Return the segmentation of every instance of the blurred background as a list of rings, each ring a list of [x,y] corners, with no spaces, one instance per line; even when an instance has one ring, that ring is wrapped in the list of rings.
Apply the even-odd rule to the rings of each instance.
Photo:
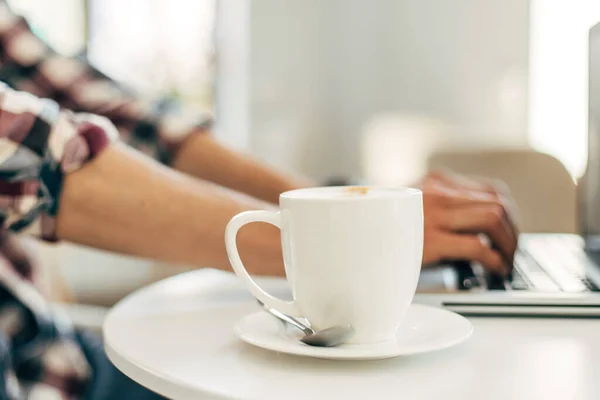
[[[396,185],[413,183],[429,168],[444,167],[506,180],[523,210],[524,231],[575,232],[575,182],[585,171],[587,152],[587,104],[588,28],[600,20],[600,2],[592,0],[258,0],[10,0],[13,10],[27,17],[37,33],[62,54],[86,56],[105,73],[151,98],[168,96],[182,99],[191,107],[211,108],[216,116],[216,136],[233,147],[251,153],[279,167],[323,181],[332,177],[356,178],[370,183]],[[114,256],[63,244],[57,248],[47,248],[47,260],[59,269],[60,279],[65,282],[63,298],[107,306],[134,288],[184,269]],[[548,223],[547,214],[564,216]]]

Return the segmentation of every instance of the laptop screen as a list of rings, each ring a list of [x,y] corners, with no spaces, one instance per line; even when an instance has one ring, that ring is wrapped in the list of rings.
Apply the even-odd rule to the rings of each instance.
[[[582,234],[588,237],[600,237],[600,23],[591,28],[589,38],[589,112],[588,116],[589,120],[588,141],[588,163],[585,175],[581,181],[580,194],[580,223]]]

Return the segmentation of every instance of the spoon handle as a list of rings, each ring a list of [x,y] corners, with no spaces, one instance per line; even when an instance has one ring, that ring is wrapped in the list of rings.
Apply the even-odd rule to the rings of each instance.
[[[313,329],[305,325],[296,319],[278,311],[274,309],[267,307],[263,305],[266,310],[271,314],[277,318],[301,330],[306,335],[311,335],[315,333]]]

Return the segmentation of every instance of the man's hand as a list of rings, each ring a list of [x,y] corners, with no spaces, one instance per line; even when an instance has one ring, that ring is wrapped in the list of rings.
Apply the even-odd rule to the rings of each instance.
[[[428,264],[445,260],[465,260],[479,262],[490,272],[505,276],[511,271],[519,233],[515,223],[515,208],[507,189],[498,184],[469,178],[448,172],[438,172],[429,174],[421,181],[420,186],[423,193],[425,225],[423,263]]]

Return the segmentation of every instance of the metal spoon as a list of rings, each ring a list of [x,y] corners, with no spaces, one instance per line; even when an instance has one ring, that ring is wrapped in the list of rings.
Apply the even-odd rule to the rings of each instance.
[[[342,344],[348,340],[354,335],[355,331],[350,325],[344,326],[335,326],[318,331],[316,331],[294,318],[269,307],[262,306],[271,314],[281,320],[297,328],[303,332],[305,336],[300,339],[300,341],[308,345],[318,347],[333,347]]]

